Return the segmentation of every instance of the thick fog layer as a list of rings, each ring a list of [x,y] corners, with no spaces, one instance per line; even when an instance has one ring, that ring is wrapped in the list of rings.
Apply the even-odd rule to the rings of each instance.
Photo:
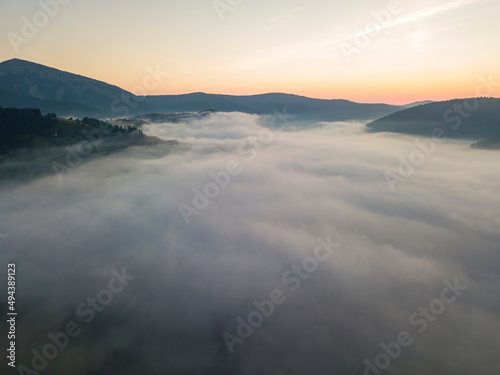
[[[12,260],[17,262],[18,365],[24,365],[21,375],[37,368],[50,375],[125,374],[349,374],[462,375],[499,374],[500,300],[500,216],[498,155],[494,152],[470,150],[465,143],[383,134],[365,134],[362,124],[345,123],[319,124],[308,130],[280,126],[287,118],[263,117],[234,113],[215,114],[186,123],[144,125],[144,133],[181,141],[181,145],[130,149],[110,156],[92,159],[65,175],[62,182],[54,175],[0,191],[0,232],[8,235],[0,245],[0,257],[3,268]],[[57,353],[49,346],[59,338]]]

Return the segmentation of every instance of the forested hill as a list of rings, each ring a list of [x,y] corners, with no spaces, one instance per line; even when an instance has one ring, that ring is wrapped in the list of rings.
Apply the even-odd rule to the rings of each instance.
[[[448,138],[462,138],[482,140],[500,136],[500,99],[494,98],[471,98],[469,99],[459,99],[441,102],[436,102],[407,109],[391,114],[368,124],[368,130],[376,132],[391,132],[427,136],[431,136],[433,131],[438,128],[443,129]]]
[[[0,154],[4,154],[15,150],[64,146],[83,141],[102,144],[116,143],[118,141],[127,143],[130,145],[137,144],[160,143],[161,139],[145,136],[140,129],[132,126],[122,127],[91,118],[85,118],[81,120],[63,119],[52,113],[43,116],[39,109],[28,109],[4,108],[0,107]]]
[[[135,148],[134,152],[150,155],[161,155],[171,150],[171,146],[178,145],[177,141],[166,141],[159,138],[145,135],[141,130],[129,125],[122,126],[110,124],[93,118],[74,119],[62,119],[51,113],[43,116],[39,109],[27,109],[4,108],[0,107],[0,179],[3,187],[9,184],[17,184],[48,175],[52,175],[61,181],[77,167],[96,158],[105,156],[125,149],[131,146],[155,146]]]

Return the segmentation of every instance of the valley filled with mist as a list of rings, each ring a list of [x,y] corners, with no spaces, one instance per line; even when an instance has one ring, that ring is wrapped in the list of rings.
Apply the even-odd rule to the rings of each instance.
[[[148,136],[177,140],[180,144],[130,148],[86,161],[58,180],[56,173],[0,189],[1,229],[17,240],[3,248],[0,259],[19,258],[19,311],[19,362],[28,368],[46,363],[46,374],[68,374],[246,374],[363,373],[367,362],[384,364],[379,354],[403,332],[407,332],[406,343],[385,373],[410,375],[428,373],[479,374],[497,371],[498,303],[498,281],[500,226],[498,195],[500,179],[492,151],[471,149],[469,141],[369,132],[361,122],[294,124],[293,115],[282,108],[275,115],[263,116],[240,113],[185,114],[169,123],[157,115],[154,122],[142,120],[140,128]],[[69,321],[77,324],[80,332],[55,359],[34,360],[33,349],[40,354]],[[120,294],[101,293],[118,271],[125,280]],[[441,293],[448,285],[458,285],[456,292]]]

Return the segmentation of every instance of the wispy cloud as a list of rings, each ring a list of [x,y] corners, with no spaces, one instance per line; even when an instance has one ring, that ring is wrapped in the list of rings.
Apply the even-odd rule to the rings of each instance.
[[[380,29],[382,30],[391,28],[423,19],[434,16],[441,13],[453,10],[470,5],[471,4],[486,1],[484,0],[457,0],[455,1],[450,1],[443,4],[435,5],[427,7],[423,9],[412,12],[389,23],[385,25],[381,25]],[[360,31],[362,32],[355,33],[337,41],[338,42],[344,42],[355,38],[360,36],[364,34],[364,31]]]
[[[281,47],[270,52],[268,51],[261,55],[252,54],[248,59],[243,60],[234,71],[250,70],[289,59],[295,56],[308,56],[312,58],[319,55],[324,55],[330,51],[331,47],[340,43],[348,41],[363,35],[363,31],[358,32],[347,36],[338,36],[339,27],[332,33],[323,32],[312,37],[309,36],[303,40],[296,40],[292,43]],[[456,0],[437,5],[426,5],[425,8],[409,12],[394,20],[386,25],[381,27],[381,29],[388,29],[392,28],[427,18],[476,3],[490,0]],[[279,18],[281,21],[293,18],[293,16],[300,8],[292,10]],[[277,23],[278,18],[274,19]]]

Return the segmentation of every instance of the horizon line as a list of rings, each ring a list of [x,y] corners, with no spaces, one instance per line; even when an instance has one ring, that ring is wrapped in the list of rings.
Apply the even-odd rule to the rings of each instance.
[[[198,94],[211,95],[241,97],[247,97],[269,95],[290,95],[309,99],[318,100],[345,101],[359,104],[388,105],[402,107],[414,104],[429,102],[429,103],[444,102],[456,100],[462,100],[477,98],[482,98],[480,97],[455,97],[444,99],[435,100],[429,99],[420,99],[409,102],[402,102],[405,104],[395,104],[393,100],[388,102],[380,101],[359,101],[340,97],[328,98],[323,97],[309,96],[301,94],[286,92],[276,91],[262,92],[254,94],[238,94],[222,93],[197,91],[173,94],[164,93],[160,94],[144,95],[136,95],[131,91],[123,88],[115,84],[91,77],[46,65],[36,62],[15,57],[2,61],[0,64],[15,60],[37,65],[50,69],[57,70],[64,73],[78,76],[108,85],[116,87],[137,97],[150,97],[173,96],[178,96]],[[500,97],[487,97],[489,98],[500,99]]]

